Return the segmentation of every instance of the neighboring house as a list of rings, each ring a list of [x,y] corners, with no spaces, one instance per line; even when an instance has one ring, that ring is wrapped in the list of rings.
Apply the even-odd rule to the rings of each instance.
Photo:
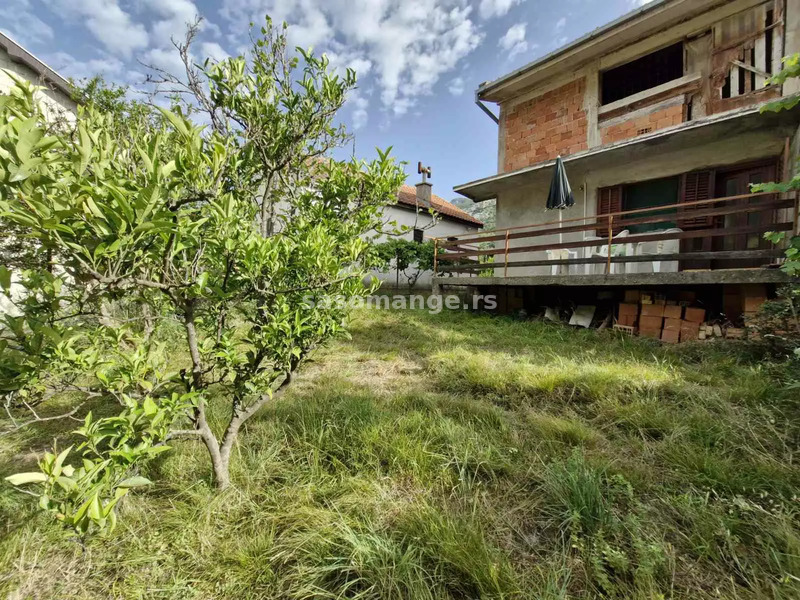
[[[432,193],[432,185],[428,182],[415,184],[416,186],[404,185],[398,190],[396,203],[384,209],[383,220],[386,224],[385,229],[392,229],[390,223],[395,222],[398,228],[407,227],[407,232],[399,236],[410,241],[421,242],[440,237],[445,238],[457,235],[478,232],[483,226],[482,222],[449,202]],[[398,279],[394,270],[384,273],[373,273],[388,287],[394,287]],[[422,273],[416,283],[417,288],[431,288],[431,272]],[[407,286],[407,279],[400,272],[398,285],[402,288]],[[380,241],[386,241],[389,236],[381,236]]]
[[[0,32],[0,94],[7,93],[12,87],[14,83],[8,72],[27,80],[43,88],[37,94],[49,116],[64,116],[72,120],[77,112],[77,104],[72,100],[69,82],[63,77],[10,38],[4,34]]]
[[[782,251],[763,239],[764,231],[798,231],[796,198],[749,195],[751,183],[788,179],[793,172],[800,145],[800,110],[761,113],[764,103],[800,92],[797,80],[768,85],[769,76],[780,71],[782,57],[800,51],[800,0],[656,0],[513,72],[478,87],[476,101],[498,124],[498,173],[454,188],[475,202],[497,199],[497,231],[481,238],[494,242],[495,277],[482,279],[483,285],[547,286],[726,284],[740,282],[773,283],[787,279],[782,272],[764,267],[779,260]],[[575,196],[575,206],[561,211],[544,211],[555,159],[562,156]],[[442,240],[439,266],[446,271],[473,272],[479,267],[453,264],[460,259],[473,258]],[[476,236],[464,236],[459,244],[476,243]],[[692,203],[725,197],[731,199],[704,204]],[[462,285],[474,285],[477,280],[463,277]],[[485,103],[499,106],[498,118]],[[651,208],[636,215],[619,213]],[[456,277],[438,283],[459,283]],[[608,248],[609,233],[617,238]]]

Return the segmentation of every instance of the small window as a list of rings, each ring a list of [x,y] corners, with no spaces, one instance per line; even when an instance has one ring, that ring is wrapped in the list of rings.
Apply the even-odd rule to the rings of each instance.
[[[684,46],[683,41],[662,49],[620,66],[601,73],[601,86],[602,104],[605,105],[680,78],[684,75]]]
[[[679,202],[680,180],[679,176],[641,182],[624,186],[622,198],[622,211],[632,211],[643,208],[650,208],[665,205],[675,205]],[[676,227],[676,222],[662,222],[650,224],[626,225],[624,218],[621,224],[633,234],[664,230]],[[644,217],[652,217],[676,214],[676,208],[669,208],[662,211],[650,211],[638,214],[628,215],[629,219]]]
[[[413,231],[413,241],[416,243],[423,243],[424,237],[424,233],[422,229],[416,228]]]

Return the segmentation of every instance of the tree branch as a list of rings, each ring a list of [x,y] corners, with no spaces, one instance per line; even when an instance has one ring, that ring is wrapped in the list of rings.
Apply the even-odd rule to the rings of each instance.
[[[12,434],[24,428],[33,424],[38,423],[62,419],[72,417],[83,407],[83,402],[72,409],[72,410],[62,414],[46,417],[41,417],[29,407],[29,409],[35,416],[35,418],[19,423],[13,418],[7,405],[5,407],[6,411],[14,426],[11,428],[4,431],[0,432],[0,437]]]

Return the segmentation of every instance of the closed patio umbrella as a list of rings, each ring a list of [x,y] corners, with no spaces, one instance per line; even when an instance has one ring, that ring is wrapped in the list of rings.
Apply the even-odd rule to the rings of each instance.
[[[554,171],[546,206],[547,210],[554,209],[564,209],[574,205],[574,197],[568,180],[563,162],[559,155],[556,160]]]
[[[555,166],[546,205],[546,209],[550,210],[555,209],[560,211],[574,205],[574,196],[570,186],[562,159],[559,154],[556,160]],[[559,226],[559,243],[562,243],[562,234]],[[559,222],[563,216],[559,211]]]

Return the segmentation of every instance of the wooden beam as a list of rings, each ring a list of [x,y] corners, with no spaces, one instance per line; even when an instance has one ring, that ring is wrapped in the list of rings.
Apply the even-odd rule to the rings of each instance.
[[[759,76],[763,78],[768,78],[770,74],[757,68],[753,66],[738,60],[733,60],[732,64],[754,73]],[[757,87],[762,87],[761,85]]]

